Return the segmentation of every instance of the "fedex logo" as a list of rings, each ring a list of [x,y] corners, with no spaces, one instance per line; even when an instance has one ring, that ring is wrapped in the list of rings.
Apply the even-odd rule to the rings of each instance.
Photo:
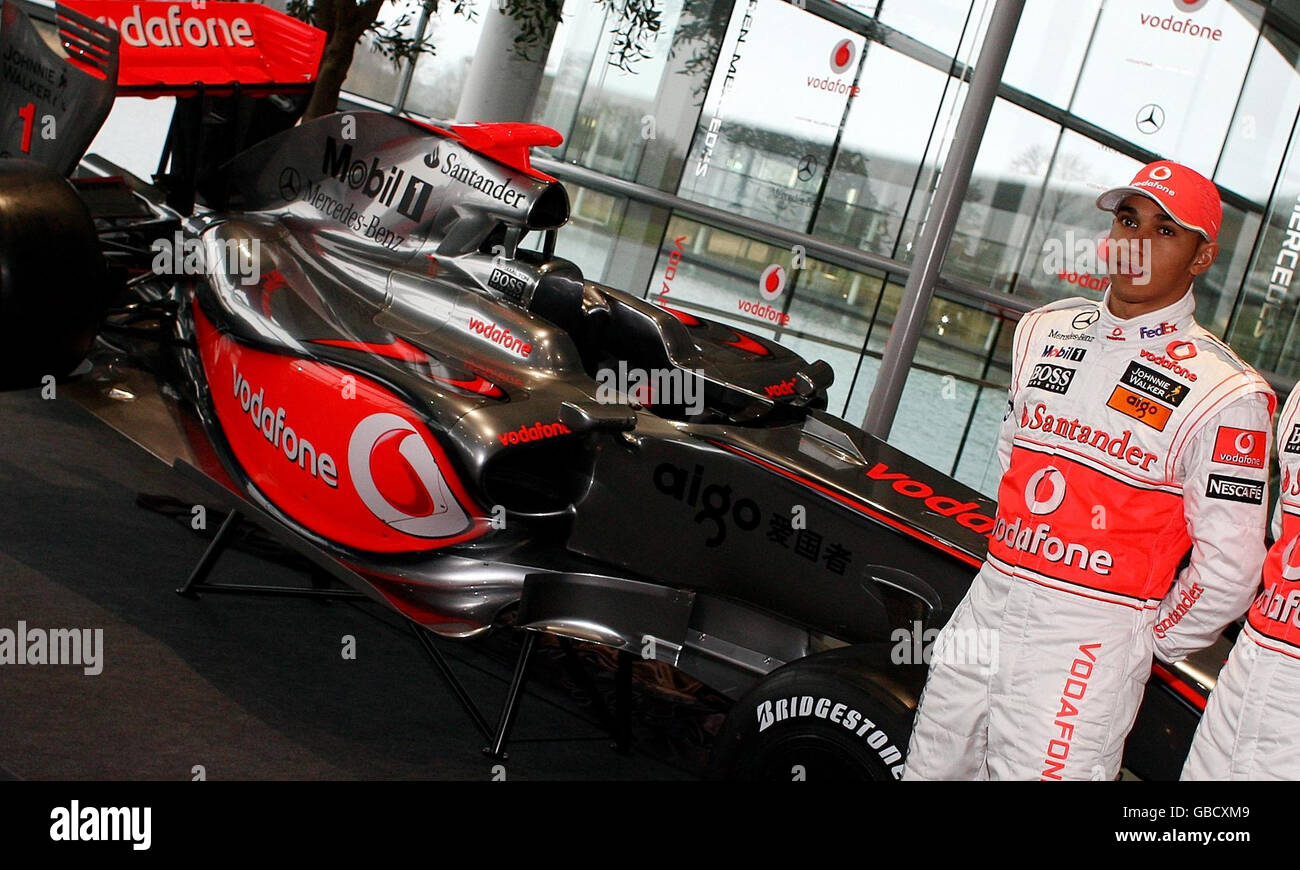
[[[1139,327],[1139,336],[1144,339],[1151,338],[1157,338],[1175,331],[1177,327],[1166,322],[1162,322],[1158,326],[1149,328],[1147,327]]]

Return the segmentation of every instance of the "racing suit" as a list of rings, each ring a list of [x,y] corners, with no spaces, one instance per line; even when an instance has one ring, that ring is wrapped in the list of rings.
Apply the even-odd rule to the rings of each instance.
[[[987,560],[935,644],[928,680],[919,705],[905,772],[905,779],[1113,779],[1119,771],[1124,741],[1135,720],[1154,653],[1172,663],[1205,646],[1248,605],[1265,552],[1267,456],[1275,398],[1266,382],[1224,344],[1195,323],[1191,289],[1176,304],[1123,321],[1102,304],[1075,297],[1027,313],[1014,332],[1009,407],[1000,432],[998,455],[1003,471]],[[991,639],[997,655],[969,656],[972,647],[986,653]]]
[[[1274,545],[1268,553],[1263,570],[1263,586],[1248,613],[1247,620],[1210,697],[1182,773],[1185,780],[1272,779],[1300,780],[1300,546],[1300,402],[1300,386],[1293,390],[1279,418],[1277,441],[1281,474],[1280,493],[1273,524]]]

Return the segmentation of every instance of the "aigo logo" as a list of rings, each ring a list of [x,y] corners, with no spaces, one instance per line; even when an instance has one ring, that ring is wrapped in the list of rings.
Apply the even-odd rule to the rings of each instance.
[[[785,291],[787,282],[787,272],[780,264],[771,264],[761,273],[758,284],[761,297],[768,302],[772,302],[779,298]]]
[[[856,45],[848,38],[837,41],[831,52],[829,59],[829,65],[832,72],[836,74],[843,74],[851,68],[857,56]]]
[[[1024,493],[1026,505],[1031,513],[1038,515],[1050,514],[1059,509],[1064,500],[1067,488],[1064,476],[1061,471],[1054,466],[1048,466],[1035,472],[1028,480]],[[1044,483],[1048,488],[1044,494]]]
[[[424,538],[444,538],[466,532],[471,520],[448,491],[444,476],[428,444],[412,424],[396,414],[382,412],[372,414],[360,421],[353,430],[348,446],[348,465],[350,477],[359,497],[372,514],[394,529],[408,535]]]

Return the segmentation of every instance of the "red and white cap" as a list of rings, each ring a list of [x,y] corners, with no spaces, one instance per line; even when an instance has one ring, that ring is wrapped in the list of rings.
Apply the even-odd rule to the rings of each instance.
[[[1111,189],[1098,196],[1096,203],[1099,208],[1114,213],[1126,196],[1135,194],[1146,196],[1156,202],[1176,222],[1185,228],[1199,233],[1212,242],[1216,242],[1222,219],[1222,207],[1218,190],[1213,182],[1186,166],[1167,160],[1161,160],[1145,165],[1128,185]]]

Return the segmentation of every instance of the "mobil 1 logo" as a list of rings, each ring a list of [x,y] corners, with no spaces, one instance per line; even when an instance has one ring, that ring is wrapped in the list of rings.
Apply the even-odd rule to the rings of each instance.
[[[1075,373],[1075,369],[1043,363],[1039,363],[1034,366],[1027,386],[1040,388],[1058,394],[1066,394]]]
[[[1258,505],[1263,504],[1264,494],[1264,482],[1210,473],[1207,486],[1206,495],[1211,498]]]

